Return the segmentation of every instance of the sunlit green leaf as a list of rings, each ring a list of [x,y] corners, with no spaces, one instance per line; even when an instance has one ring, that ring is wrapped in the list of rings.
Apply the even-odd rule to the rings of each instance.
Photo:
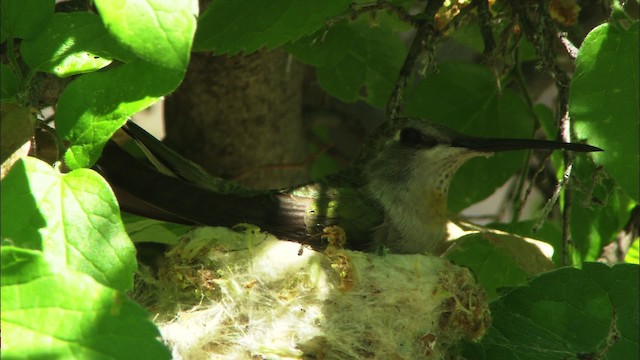
[[[639,242],[637,238],[633,243],[624,259],[625,262],[635,264],[640,264],[639,254],[639,250],[640,240]]]
[[[57,130],[60,135],[71,142],[71,146],[65,155],[65,161],[70,168],[90,167],[98,158],[105,143],[122,124],[133,114],[146,108],[177,87],[183,76],[183,71],[174,71],[143,62],[125,64],[105,71],[85,74],[76,79],[66,87],[57,105],[56,124]]]
[[[500,230],[505,231],[511,234],[517,234],[524,237],[543,242],[550,245],[553,249],[553,254],[550,254],[553,262],[556,266],[562,266],[562,254],[560,250],[561,249],[562,233],[559,227],[548,219],[539,230],[534,233],[533,229],[538,219],[531,219],[509,224],[499,223],[492,223],[489,227]]]
[[[38,251],[2,246],[1,294],[2,298],[2,347],[1,354],[3,359],[34,359],[38,358],[59,359],[170,359],[169,352],[158,339],[159,332],[149,319],[149,315],[141,306],[130,300],[122,293],[104,286],[85,274],[50,264]]]
[[[72,144],[65,154],[65,162],[72,169],[91,166],[98,158],[105,143],[129,116],[151,105],[161,97],[173,91],[182,80],[189,60],[192,39],[195,29],[195,14],[197,10],[197,2],[189,0],[179,2],[155,0],[143,0],[127,1],[96,1],[104,22],[109,32],[144,61],[131,61],[121,66],[113,67],[106,71],[86,74],[75,80],[66,87],[57,105],[56,126],[59,134]]]
[[[180,236],[186,233],[186,232],[193,227],[179,224],[170,223],[138,216],[122,212],[122,220],[128,234],[132,241],[136,243],[149,242],[173,245],[177,244]]]
[[[639,71],[638,22],[626,29],[619,24],[609,23],[598,26],[589,33],[580,48],[576,62],[575,74],[571,84],[570,113],[575,125],[576,132],[580,138],[587,138],[591,144],[606,150],[593,155],[596,163],[605,167],[615,180],[635,202],[639,202],[639,175],[640,153],[638,152],[640,127],[638,122],[640,97],[639,92]]]
[[[187,67],[196,26],[196,17],[198,13],[198,0],[94,0],[104,23],[109,31],[116,39],[129,48],[138,56],[148,62],[177,71],[183,71]]]
[[[2,181],[2,239],[9,241],[16,246],[43,251],[48,262],[86,273],[105,285],[122,290],[131,289],[133,282],[133,273],[136,268],[135,250],[122,225],[115,196],[104,179],[92,170],[82,169],[61,175],[47,164],[34,158],[28,157],[18,161]]]
[[[35,38],[23,42],[20,49],[25,62],[31,69],[52,73],[62,77],[95,70],[102,68],[110,64],[113,58],[129,61],[133,59],[132,55],[128,54],[107,32],[99,16],[86,12],[74,12],[72,13],[56,13],[47,27]]]

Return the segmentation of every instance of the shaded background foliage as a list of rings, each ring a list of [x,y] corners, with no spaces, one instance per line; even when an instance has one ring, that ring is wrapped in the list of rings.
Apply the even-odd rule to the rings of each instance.
[[[203,2],[158,0],[71,2],[2,0],[2,245],[3,358],[41,353],[90,357],[99,352],[122,358],[121,348],[167,359],[169,354],[155,338],[158,334],[139,305],[121,295],[131,288],[136,264],[133,240],[146,237],[144,231],[124,229],[113,192],[103,178],[87,169],[97,160],[104,145],[129,117],[166,96],[168,143],[191,158],[196,158],[212,173],[260,187],[284,186],[337,171],[353,159],[365,132],[388,117],[402,114],[431,119],[468,134],[498,137],[536,137],[588,142],[607,151],[592,156],[534,153],[507,154],[468,162],[454,179],[448,204],[455,213],[486,198],[506,183],[507,194],[486,226],[546,242],[554,248],[553,263],[523,258],[524,248],[510,248],[496,236],[471,235],[448,257],[473,269],[493,299],[494,326],[483,342],[465,350],[469,358],[622,358],[638,354],[637,265],[621,264],[610,268],[591,261],[638,263],[638,2],[522,1],[381,1],[375,2],[272,0]],[[522,209],[531,192],[546,200],[559,194],[559,206],[543,208],[541,201],[525,216]],[[59,321],[58,308],[71,309],[80,314],[64,329],[49,326]],[[56,136],[45,130],[41,110],[54,105]],[[555,193],[558,180],[571,175],[561,194]],[[106,328],[115,330],[110,340],[97,336]],[[50,163],[63,161],[54,167],[32,157],[16,160],[29,153]],[[539,274],[544,270],[569,264],[577,266]],[[123,348],[104,345],[118,340]],[[502,290],[526,283],[528,287]]]

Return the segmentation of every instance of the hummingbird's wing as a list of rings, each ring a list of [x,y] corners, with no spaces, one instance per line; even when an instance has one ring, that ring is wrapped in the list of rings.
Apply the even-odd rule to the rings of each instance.
[[[283,239],[311,245],[319,249],[327,244],[324,238],[326,226],[338,225],[345,230],[348,242],[356,248],[364,248],[371,237],[372,230],[382,222],[382,210],[373,203],[359,187],[350,183],[340,176],[315,183],[302,185],[282,190],[258,191],[245,188],[240,185],[212,176],[195,164],[184,158],[135,125],[127,124],[125,130],[141,145],[152,163],[158,163],[156,168],[134,157],[113,141],[108,142],[94,168],[101,173],[114,189],[122,210],[138,215],[159,220],[188,224],[232,227],[239,223],[250,223]]]
[[[288,189],[286,194],[292,197],[293,201],[310,201],[306,211],[313,216],[308,216],[308,227],[311,229],[315,228],[321,230],[328,226],[338,226],[346,232],[347,248],[358,250],[368,250],[372,248],[374,230],[384,223],[384,214],[382,208],[366,194],[363,187],[355,186],[349,182],[338,181],[334,184],[335,177],[329,177],[321,181]]]
[[[237,183],[213,176],[197,164],[185,158],[172,149],[167,146],[132,121],[127,121],[122,128],[136,143],[143,152],[151,164],[159,171],[170,176],[177,177],[189,182],[217,192],[232,193],[258,193],[258,192],[247,188]]]

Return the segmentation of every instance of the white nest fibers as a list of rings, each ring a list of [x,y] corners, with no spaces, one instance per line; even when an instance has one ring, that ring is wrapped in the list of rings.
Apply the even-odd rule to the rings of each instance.
[[[480,339],[489,325],[490,317],[484,293],[468,270],[456,266],[441,258],[424,255],[379,255],[339,249],[331,246],[324,252],[317,252],[294,243],[279,240],[256,229],[238,232],[223,228],[196,228],[183,237],[179,245],[167,254],[167,264],[160,282],[172,283],[162,296],[165,303],[173,306],[172,314],[161,314],[159,324],[163,339],[172,350],[174,359],[336,359],[439,359],[451,356],[456,343],[463,338],[474,341]],[[185,293],[196,301],[191,304],[183,301]]]

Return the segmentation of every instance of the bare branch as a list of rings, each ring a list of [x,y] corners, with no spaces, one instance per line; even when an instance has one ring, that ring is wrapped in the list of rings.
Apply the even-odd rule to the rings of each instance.
[[[404,62],[401,68],[390,97],[387,103],[386,111],[387,119],[392,119],[403,113],[403,104],[402,93],[406,87],[408,80],[412,73],[418,57],[423,53],[427,39],[429,38],[429,32],[425,26],[419,26]]]
[[[484,56],[491,57],[496,47],[496,44],[491,27],[491,15],[489,11],[489,6],[487,0],[476,0],[473,2],[477,5],[478,11],[480,31],[483,39],[484,45]]]
[[[562,44],[566,50],[572,61],[575,61],[576,58],[578,53],[578,48],[567,38],[567,34],[565,33],[558,33],[558,37]]]
[[[425,20],[417,22],[417,30],[405,60],[401,68],[390,97],[387,103],[386,110],[387,119],[393,119],[400,115],[403,111],[403,103],[402,94],[412,73],[418,58],[422,56],[428,46],[436,42],[441,34],[434,25],[434,19],[435,15],[444,2],[444,0],[437,0],[428,2],[423,12],[416,16]],[[427,68],[431,61],[430,57],[427,57]]]
[[[537,232],[541,228],[556,202],[561,192],[565,187],[570,177],[571,173],[572,166],[570,165],[565,171],[562,178],[556,186],[553,194],[542,209],[542,213],[534,225],[532,229],[533,233]]]
[[[519,17],[521,27],[526,37],[534,46],[543,66],[554,76],[556,87],[558,91],[558,107],[556,113],[556,117],[558,124],[558,138],[565,142],[571,142],[572,125],[570,121],[568,105],[569,101],[569,86],[571,79],[567,71],[558,63],[557,58],[553,50],[553,46],[556,41],[561,41],[571,57],[573,50],[567,47],[567,42],[561,40],[565,37],[558,29],[557,24],[549,17],[546,3],[530,4],[515,0],[510,3]],[[571,197],[570,186],[567,182],[570,176],[573,160],[572,152],[564,151],[564,175],[554,194],[545,207],[545,212],[553,199],[554,203],[559,190],[564,186],[565,192],[563,205],[562,260],[565,266],[568,262],[568,250],[572,241],[570,227]],[[536,225],[536,229],[541,225],[540,221]]]

